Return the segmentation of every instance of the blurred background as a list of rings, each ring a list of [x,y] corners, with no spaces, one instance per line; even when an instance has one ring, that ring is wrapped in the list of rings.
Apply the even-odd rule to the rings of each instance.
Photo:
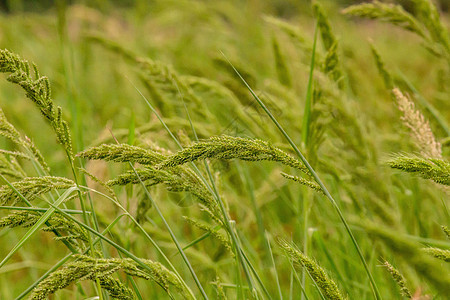
[[[41,12],[52,8],[57,2],[61,2],[64,0],[0,0],[0,8],[3,12],[12,13],[17,13],[25,11],[34,12]],[[302,7],[302,2],[306,3],[310,2],[307,0],[287,0],[283,1],[279,0],[248,0],[242,1],[230,0],[243,5],[247,2],[252,3],[258,3],[274,13],[278,13],[282,15],[292,12],[292,9],[297,9]],[[135,5],[142,7],[157,2],[150,0],[102,0],[86,1],[66,0],[66,4],[80,4],[99,9],[107,9],[112,6],[117,7],[131,7]],[[335,0],[334,2],[340,7],[345,7],[349,5],[365,2],[370,2],[372,1],[354,0]],[[436,0],[432,1],[443,11],[448,11],[450,5],[450,1],[446,0]],[[393,0],[382,1],[388,3],[397,3],[401,4],[408,9],[411,7],[411,0],[401,0],[397,1]]]

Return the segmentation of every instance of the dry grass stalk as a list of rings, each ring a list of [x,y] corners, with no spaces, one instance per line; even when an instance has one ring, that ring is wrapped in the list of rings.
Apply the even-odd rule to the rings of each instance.
[[[442,158],[442,152],[440,143],[436,141],[428,121],[424,117],[419,110],[416,110],[414,103],[397,88],[394,88],[392,91],[396,99],[399,110],[403,113],[402,119],[405,125],[412,131],[412,135],[415,140],[416,144],[420,149],[423,156],[430,158]]]

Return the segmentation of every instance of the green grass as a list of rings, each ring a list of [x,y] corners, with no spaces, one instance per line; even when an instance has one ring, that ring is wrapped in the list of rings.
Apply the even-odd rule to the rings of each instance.
[[[398,299],[419,294],[442,300],[449,294],[449,134],[450,56],[449,17],[426,0],[418,0],[406,8],[378,2],[345,8],[327,0],[304,3],[276,1],[138,1],[132,5],[115,6],[108,2],[91,6],[60,4],[40,14],[18,10],[0,16],[2,49],[0,56],[1,81],[0,144],[0,299],[44,299],[53,293],[55,299],[227,299]]]

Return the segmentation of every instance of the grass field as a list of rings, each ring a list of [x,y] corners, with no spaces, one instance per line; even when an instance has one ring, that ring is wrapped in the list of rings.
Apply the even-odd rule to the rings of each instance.
[[[2,74],[0,85],[0,299],[447,299],[450,294],[450,161],[450,53],[449,16],[430,0],[415,0],[398,3],[374,2],[350,6],[331,1],[157,1],[130,2],[97,1],[89,6],[76,1],[69,5],[63,0],[46,10],[18,8],[0,16],[0,68]]]

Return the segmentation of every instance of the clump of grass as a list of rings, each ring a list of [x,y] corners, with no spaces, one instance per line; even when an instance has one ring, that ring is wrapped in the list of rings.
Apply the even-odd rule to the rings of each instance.
[[[0,227],[32,227],[30,231],[0,264],[1,277],[9,271],[4,265],[40,227],[53,232],[75,255],[69,254],[39,278],[29,271],[32,281],[18,299],[37,287],[31,297],[42,299],[72,284],[77,284],[77,296],[96,292],[99,298],[142,299],[150,297],[196,298],[188,286],[195,283],[203,297],[251,299],[270,298],[275,294],[282,299],[301,291],[304,298],[345,299],[338,286],[345,287],[351,298],[368,298],[371,287],[375,299],[398,297],[398,290],[383,284],[386,274],[376,271],[374,266],[378,256],[402,260],[408,284],[426,289],[426,293],[446,296],[449,280],[442,262],[448,260],[448,243],[435,236],[434,223],[443,223],[441,211],[432,206],[434,198],[443,196],[424,183],[390,176],[379,164],[378,156],[387,144],[403,145],[404,140],[381,131],[397,121],[373,116],[372,105],[386,109],[379,100],[382,88],[368,81],[363,94],[358,90],[359,80],[372,80],[369,67],[364,78],[356,78],[359,69],[368,67],[356,56],[361,47],[350,47],[347,34],[340,38],[333,23],[320,3],[314,1],[312,6],[317,28],[313,44],[305,30],[280,17],[265,17],[266,21],[289,36],[290,41],[276,34],[267,40],[265,29],[245,9],[245,18],[238,20],[244,10],[224,2],[161,1],[150,4],[158,12],[151,21],[151,27],[159,30],[158,21],[166,26],[183,18],[183,41],[172,46],[170,39],[179,29],[165,36],[161,44],[158,36],[147,46],[145,40],[136,44],[153,58],[141,57],[130,50],[133,44],[119,39],[117,44],[97,35],[88,38],[123,56],[135,68],[146,91],[141,93],[168,133],[161,133],[161,126],[153,118],[148,123],[135,102],[127,129],[116,129],[92,143],[93,147],[83,151],[73,160],[69,134],[60,109],[53,104],[48,80],[33,69],[33,65],[7,51],[2,52],[0,65],[14,83],[22,86],[54,130],[68,157],[73,174],[66,177],[60,168],[54,177],[31,139],[22,136],[0,111],[0,134],[13,149],[0,150],[0,175],[7,184],[0,186],[0,201],[3,211],[17,211],[0,219]],[[431,126],[402,91],[394,90],[393,94],[422,157],[402,154],[388,162],[393,167],[413,173],[443,185],[448,185],[446,149],[431,132]],[[412,11],[375,1],[347,11],[351,14],[384,20],[418,34],[427,48],[440,58],[446,58],[446,30],[430,0],[413,0]],[[117,84],[125,76],[119,63],[111,64],[113,72],[97,73],[97,52],[87,44],[80,54],[76,39],[73,59],[81,56],[86,59],[72,78],[74,86],[88,84],[90,88],[77,90],[83,97],[108,98],[105,111],[116,109],[110,96],[133,98],[125,89],[113,90],[110,78]],[[242,41],[232,32],[242,26],[250,30],[241,32],[247,42],[258,42],[257,52],[239,43],[220,44],[224,52],[241,55],[231,59],[236,68],[226,58],[203,55],[204,30],[196,30],[194,23],[233,40]],[[279,263],[282,255],[271,253],[271,241],[263,233],[270,230],[271,234],[289,235],[304,247],[300,252],[293,243],[279,242],[286,256],[303,267],[303,278],[299,279],[295,269]],[[393,77],[373,44],[372,53],[387,90],[406,84],[419,100],[418,91],[405,79],[401,82]],[[92,120],[101,125],[104,118],[91,118],[86,109],[85,125],[78,124],[80,110],[75,110],[73,115],[78,131],[85,127],[90,136],[96,135]],[[91,212],[72,209],[75,188],[81,201],[86,194],[92,199]],[[385,263],[404,295],[411,297],[403,278],[390,264]],[[89,162],[85,169],[74,166],[85,159],[122,163],[117,173],[100,162]],[[289,180],[300,183],[327,197],[337,212],[337,217],[315,193],[300,188]],[[93,179],[106,193],[78,184],[81,173]],[[270,117],[298,156],[294,158],[268,121]],[[354,228],[345,218],[360,217],[365,232],[352,233]],[[134,281],[132,277],[154,280],[163,290]],[[133,251],[153,259],[163,258],[167,268],[157,262],[139,258]],[[446,89],[443,85],[432,101],[443,102]],[[191,194],[201,210],[183,205]],[[234,170],[229,160],[255,161],[250,168],[237,162]],[[428,91],[435,87],[430,78],[419,87]],[[275,58],[271,64],[260,64],[259,56]],[[173,255],[172,239],[185,264]],[[122,214],[116,215],[104,201],[110,201]],[[301,140],[305,149],[305,157],[294,143]],[[446,78],[446,66],[441,64],[440,80]],[[317,295],[306,277],[308,272],[318,291]],[[55,202],[53,197],[63,190],[67,192]],[[193,280],[184,282],[188,267]],[[129,258],[111,258],[117,251]],[[165,62],[173,53],[174,67]],[[4,230],[2,236],[15,234],[15,230]],[[293,134],[291,139],[277,119]],[[123,125],[122,114],[117,114],[117,123]],[[177,140],[171,129],[182,131]],[[81,135],[77,131],[77,144],[82,146]],[[160,46],[164,44],[164,55],[158,56]],[[370,285],[363,279],[363,272],[368,274]],[[9,286],[2,295],[10,299]],[[52,248],[47,253],[60,253],[58,248]],[[307,78],[309,69],[309,80],[305,88],[302,79]],[[303,105],[304,121],[298,118]],[[136,20],[144,32],[147,25]],[[206,233],[198,237],[195,227]],[[331,271],[329,276],[317,261]],[[169,150],[176,142],[179,151]],[[85,222],[77,219],[81,211]],[[241,79],[248,83],[249,94]],[[340,219],[348,235],[343,234]],[[185,55],[195,48],[195,55]],[[276,162],[259,165],[259,161]],[[78,284],[85,279],[91,284]],[[152,219],[156,212],[161,219]],[[328,251],[331,244],[337,251]],[[202,246],[207,238],[214,239]],[[356,252],[347,251],[354,245]]]

